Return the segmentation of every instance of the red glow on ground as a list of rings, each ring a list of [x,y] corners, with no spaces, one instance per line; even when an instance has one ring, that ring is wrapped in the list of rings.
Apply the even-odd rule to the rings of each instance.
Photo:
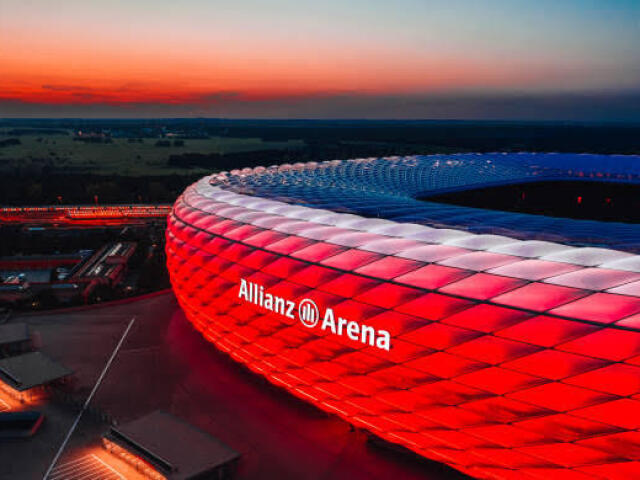
[[[71,479],[82,478],[108,478],[134,480],[147,480],[152,479],[157,480],[165,478],[154,471],[150,473],[156,473],[155,477],[151,475],[145,475],[145,471],[136,468],[136,464],[129,462],[115,454],[108,451],[102,445],[91,445],[80,449],[75,449],[69,454],[62,457],[53,470],[52,477],[63,479],[67,478]]]

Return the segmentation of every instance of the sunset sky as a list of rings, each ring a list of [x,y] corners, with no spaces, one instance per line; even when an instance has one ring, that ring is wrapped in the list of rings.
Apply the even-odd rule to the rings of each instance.
[[[0,116],[43,116],[130,117],[169,116],[347,118],[413,118],[607,120],[640,121],[640,0],[346,0],[307,1],[303,0],[181,0],[113,0],[105,1],[0,0]]]

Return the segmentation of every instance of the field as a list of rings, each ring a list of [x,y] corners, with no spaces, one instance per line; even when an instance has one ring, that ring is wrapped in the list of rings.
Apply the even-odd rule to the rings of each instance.
[[[515,151],[640,154],[640,124],[588,124],[584,123],[417,121],[302,120],[156,119],[0,119],[0,205],[31,205],[113,203],[172,203],[185,187],[208,173],[238,168],[325,160],[439,153]],[[83,140],[74,140],[81,131]]]
[[[126,138],[112,138],[110,143],[91,143],[73,140],[71,132],[67,135],[19,135],[19,145],[10,145],[0,148],[0,172],[11,172],[21,169],[31,169],[38,171],[47,165],[53,170],[79,174],[86,173],[102,175],[117,175],[130,176],[210,173],[210,169],[187,169],[168,166],[168,156],[187,153],[224,154],[262,150],[292,149],[304,147],[303,140],[265,141],[259,138],[236,138],[217,136],[204,139],[186,139],[182,145],[175,146],[176,139],[168,138],[164,139],[148,138],[132,141]],[[9,129],[0,129],[0,140],[11,138],[7,133]],[[172,146],[155,146],[158,140],[168,141]]]

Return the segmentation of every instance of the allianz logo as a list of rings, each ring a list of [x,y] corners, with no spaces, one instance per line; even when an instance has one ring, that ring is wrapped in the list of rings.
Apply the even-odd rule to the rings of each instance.
[[[311,328],[319,328],[324,331],[329,331],[336,335],[345,336],[354,341],[359,341],[365,344],[387,351],[391,349],[391,337],[388,331],[376,328],[337,316],[332,308],[328,307],[321,313],[315,302],[308,298],[302,299],[299,303],[270,293],[261,285],[241,278],[238,294],[238,298],[274,313],[293,320],[297,317],[304,327]]]

